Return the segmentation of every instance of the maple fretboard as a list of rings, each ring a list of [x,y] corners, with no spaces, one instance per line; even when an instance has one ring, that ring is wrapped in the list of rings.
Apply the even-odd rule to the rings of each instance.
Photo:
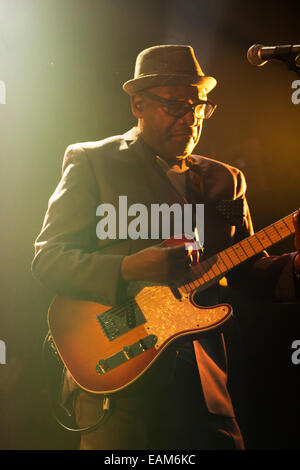
[[[206,288],[208,284],[212,284],[222,277],[232,269],[266,249],[291,235],[295,230],[292,219],[294,212],[252,235],[229,247],[224,250],[192,267],[193,280],[180,285],[179,290],[184,293],[189,293],[202,286]]]

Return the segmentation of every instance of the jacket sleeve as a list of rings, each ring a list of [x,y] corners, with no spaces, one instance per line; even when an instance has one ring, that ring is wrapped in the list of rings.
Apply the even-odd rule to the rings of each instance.
[[[99,188],[92,170],[86,151],[78,143],[67,148],[64,159],[64,169],[62,177],[54,193],[50,198],[42,229],[35,243],[35,255],[32,265],[33,275],[45,286],[57,294],[96,301],[106,305],[113,305],[117,304],[118,291],[120,284],[120,273],[123,256],[116,254],[102,254],[98,247],[96,232],[96,209],[100,202]]]
[[[298,289],[296,289],[296,283],[293,272],[293,262],[296,252],[289,253],[278,256],[269,256],[267,252],[263,251],[228,274],[227,278],[231,286],[235,289],[246,291],[250,295],[263,300],[280,301],[296,301],[298,297]],[[253,226],[249,208],[245,197],[246,187],[246,183],[243,173],[239,171],[237,176],[236,191],[236,197],[244,199],[244,219],[243,224],[237,227],[234,239],[234,244],[249,236],[254,234]]]

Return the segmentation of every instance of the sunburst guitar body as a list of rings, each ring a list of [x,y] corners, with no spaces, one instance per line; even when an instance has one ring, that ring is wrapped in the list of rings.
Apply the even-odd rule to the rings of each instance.
[[[188,338],[193,339],[202,333],[221,327],[232,315],[232,307],[227,304],[208,306],[199,306],[195,301],[195,294],[205,290],[214,284],[233,268],[295,232],[291,214],[259,232],[229,247],[208,259],[199,262],[192,254],[189,279],[177,286],[155,285],[144,283],[136,283],[136,293],[132,295],[124,305],[111,307],[90,301],[79,300],[61,296],[55,297],[49,309],[48,316],[49,329],[56,348],[64,364],[80,387],[90,392],[100,394],[109,394],[120,391],[137,381],[154,363],[170,344]],[[191,241],[168,239],[167,245]]]

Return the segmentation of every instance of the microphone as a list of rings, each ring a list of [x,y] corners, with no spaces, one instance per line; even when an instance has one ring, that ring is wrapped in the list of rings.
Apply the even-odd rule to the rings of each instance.
[[[300,45],[288,45],[268,46],[264,46],[260,44],[255,44],[250,47],[247,52],[247,58],[250,64],[256,66],[260,66],[264,65],[268,61],[274,59],[285,61],[290,61],[291,59],[295,59],[295,62],[298,67],[300,67]]]

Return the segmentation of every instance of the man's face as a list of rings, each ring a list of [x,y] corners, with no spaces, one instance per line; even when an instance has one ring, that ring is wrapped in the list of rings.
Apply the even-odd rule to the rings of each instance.
[[[195,116],[193,111],[189,110],[186,114],[179,118],[171,115],[167,112],[167,108],[164,104],[152,99],[149,96],[141,94],[133,97],[132,102],[132,109],[134,114],[139,120],[139,126],[142,136],[148,145],[161,156],[171,162],[175,162],[176,158],[189,156],[198,142],[200,137],[202,126],[202,119]],[[145,91],[169,100],[174,100],[187,102],[191,104],[196,102],[200,99],[206,99],[206,95],[195,86],[183,86],[165,86],[152,88]]]

